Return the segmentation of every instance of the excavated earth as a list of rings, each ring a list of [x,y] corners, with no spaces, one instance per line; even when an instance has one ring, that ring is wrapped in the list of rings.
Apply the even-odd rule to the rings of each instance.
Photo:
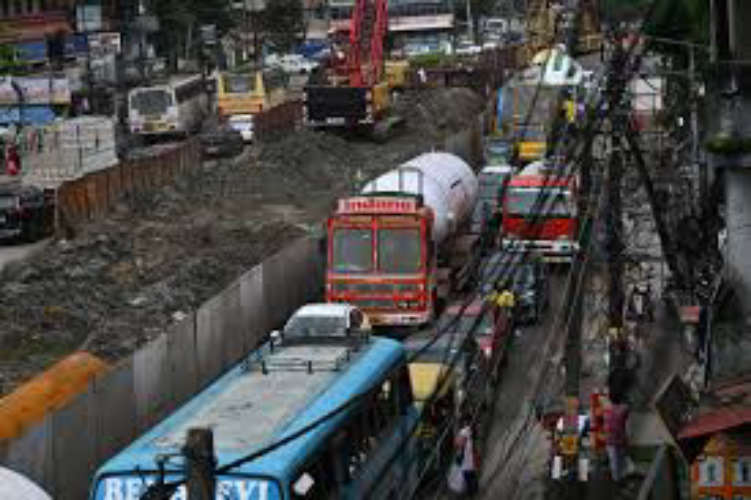
[[[0,395],[7,392],[73,350],[86,349],[112,362],[124,357],[221,290],[236,277],[294,239],[319,228],[337,196],[353,192],[368,179],[436,146],[446,136],[464,129],[483,110],[484,100],[467,89],[442,89],[403,94],[395,106],[396,113],[407,118],[406,124],[385,145],[321,132],[298,131],[276,142],[254,146],[238,159],[206,162],[198,171],[161,190],[123,201],[103,220],[78,229],[69,239],[55,241],[33,259],[6,268],[0,276]]]

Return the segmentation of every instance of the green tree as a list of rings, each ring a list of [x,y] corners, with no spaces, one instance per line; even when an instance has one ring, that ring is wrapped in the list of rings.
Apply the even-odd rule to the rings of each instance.
[[[176,67],[178,56],[194,56],[200,48],[200,25],[216,25],[217,37],[223,36],[234,24],[232,16],[230,0],[153,0],[152,8],[154,14],[159,19],[160,29],[156,36],[156,46],[159,53],[167,56],[172,67]]]
[[[302,2],[299,0],[274,0],[267,2],[265,11],[263,14],[261,23],[268,39],[277,51],[283,52],[287,52],[292,49],[306,29]]]
[[[493,15],[497,6],[497,0],[469,0],[471,13],[473,20],[473,31],[475,38],[475,42],[479,42],[479,20],[483,17],[489,17]],[[466,23],[467,19],[467,0],[459,0],[454,3],[454,9],[456,18]]]
[[[707,43],[709,30],[709,2],[705,0],[604,0],[601,5],[606,20],[616,21],[637,21],[641,19],[649,8],[653,1],[657,2],[653,14],[645,27],[646,34],[666,38],[689,41],[697,43]]]

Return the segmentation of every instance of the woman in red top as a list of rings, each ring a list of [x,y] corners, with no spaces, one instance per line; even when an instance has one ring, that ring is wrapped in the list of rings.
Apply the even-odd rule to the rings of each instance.
[[[629,412],[628,406],[622,402],[621,398],[614,395],[611,399],[612,405],[604,411],[604,428],[606,435],[606,443],[612,479],[617,482],[623,478],[626,464],[626,448],[627,444],[626,429],[626,424]]]

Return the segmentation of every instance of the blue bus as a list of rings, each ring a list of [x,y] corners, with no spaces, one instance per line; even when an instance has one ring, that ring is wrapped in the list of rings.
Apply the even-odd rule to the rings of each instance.
[[[348,304],[311,304],[302,308],[290,319],[281,334],[273,334],[269,341],[171,415],[104,464],[95,475],[89,496],[90,500],[137,500],[159,476],[158,456],[175,455],[163,464],[166,482],[185,479],[184,464],[179,455],[190,427],[212,427],[218,466],[236,460],[305,428],[350,400],[354,403],[299,437],[261,456],[217,477],[216,500],[358,499],[409,499],[417,487],[417,437],[418,411],[414,404],[404,346],[394,340],[368,336],[361,311]],[[171,500],[187,499],[184,485],[172,495]],[[338,332],[336,336],[319,335],[322,330]]]

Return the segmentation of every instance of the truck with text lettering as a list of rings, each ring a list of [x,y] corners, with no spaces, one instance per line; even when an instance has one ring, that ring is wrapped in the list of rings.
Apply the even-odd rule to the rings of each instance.
[[[471,256],[480,236],[468,234],[469,220],[478,195],[478,180],[470,166],[457,156],[440,151],[421,155],[369,182],[358,196],[340,199],[336,210],[327,221],[327,253],[326,298],[328,302],[346,302],[356,305],[366,312],[373,325],[404,326],[425,324],[434,318],[438,304],[444,300],[452,290],[460,289],[468,284],[474,273]]]

